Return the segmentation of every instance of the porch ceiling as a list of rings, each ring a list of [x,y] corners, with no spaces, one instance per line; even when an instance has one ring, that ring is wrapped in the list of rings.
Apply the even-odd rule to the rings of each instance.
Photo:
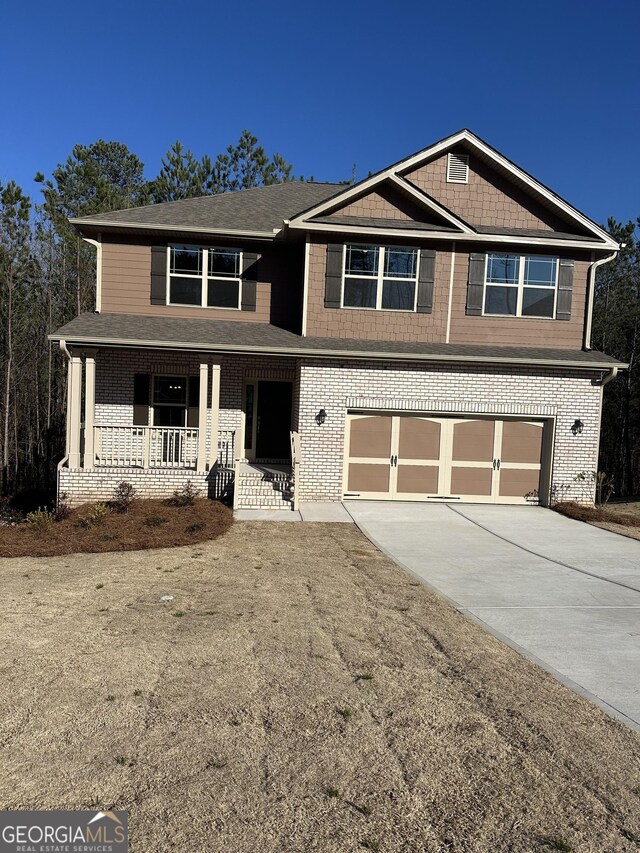
[[[269,324],[237,321],[202,320],[168,317],[145,317],[134,315],[85,313],[76,318],[49,336],[52,341],[65,341],[68,345],[167,349],[217,353],[259,353],[294,357],[309,356],[320,357],[448,362],[464,362],[535,365],[588,368],[626,367],[620,361],[600,352],[579,350],[454,344],[305,337]]]

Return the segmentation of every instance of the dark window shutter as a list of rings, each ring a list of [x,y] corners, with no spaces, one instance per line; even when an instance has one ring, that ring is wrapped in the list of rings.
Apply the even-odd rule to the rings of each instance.
[[[486,253],[470,253],[466,305],[466,315],[482,315],[483,299],[485,279]]]
[[[199,398],[200,380],[199,376],[190,376],[188,379],[188,399],[187,422],[186,426],[195,428],[199,426]]]
[[[167,246],[151,246],[151,304],[166,304],[167,288]]]
[[[568,321],[571,317],[572,293],[574,273],[574,259],[561,258],[559,261],[557,303],[556,310],[556,319]]]
[[[133,410],[133,425],[138,426],[147,426],[149,422],[150,386],[150,378],[149,374],[137,373],[134,376]]]
[[[435,250],[427,249],[420,249],[420,263],[418,283],[417,310],[418,313],[432,313],[436,254]]]
[[[241,297],[241,311],[256,311],[257,279],[258,254],[251,252],[243,252],[242,290]]]
[[[343,260],[343,250],[344,248],[342,244],[327,244],[326,263],[325,292],[324,304],[326,308],[341,308],[342,284]]]

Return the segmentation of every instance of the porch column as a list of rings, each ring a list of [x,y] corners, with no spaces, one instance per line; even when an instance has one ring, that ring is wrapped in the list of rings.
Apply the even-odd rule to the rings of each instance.
[[[209,467],[213,468],[218,458],[218,439],[219,417],[220,395],[220,386],[221,366],[219,362],[211,365],[212,378],[211,401],[210,447],[209,462]]]
[[[84,439],[83,469],[89,469],[94,467],[94,433],[95,411],[95,361],[97,350],[85,350],[85,413],[84,422],[85,426]]]
[[[68,462],[69,468],[80,468],[80,439],[81,415],[82,369],[82,363],[80,355],[77,350],[71,350],[71,358],[69,364],[69,386],[67,415],[69,432],[69,457]]]
[[[206,440],[208,388],[208,363],[201,363],[199,367],[199,380],[198,439],[197,470],[203,472],[206,468]]]

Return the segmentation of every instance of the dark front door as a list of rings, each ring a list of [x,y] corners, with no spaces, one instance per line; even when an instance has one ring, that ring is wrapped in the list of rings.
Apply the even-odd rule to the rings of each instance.
[[[267,381],[258,381],[258,388],[256,442],[256,459],[290,461],[290,441],[292,398],[292,386],[291,382]]]

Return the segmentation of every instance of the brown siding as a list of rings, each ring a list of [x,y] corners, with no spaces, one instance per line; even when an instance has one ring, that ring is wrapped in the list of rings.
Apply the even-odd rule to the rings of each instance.
[[[259,269],[261,280],[257,284],[256,311],[226,310],[222,309],[163,305],[152,305],[150,300],[151,249],[150,244],[116,242],[104,240],[103,245],[102,290],[102,301],[101,310],[106,313],[140,314],[150,316],[169,316],[186,318],[234,320],[245,322],[271,322],[293,329],[300,328],[300,294],[302,286],[302,261],[294,247],[262,247]],[[272,306],[272,288],[277,298]]]
[[[408,221],[435,222],[447,223],[397,190],[394,186],[384,184],[377,189],[358,198],[341,208],[331,211],[330,215],[338,217],[361,217]]]
[[[476,344],[515,345],[578,349],[582,347],[587,275],[590,264],[584,256],[575,261],[571,316],[568,321],[522,317],[497,317],[469,316],[465,314],[467,280],[468,276],[469,250],[456,251],[450,337],[450,343]],[[516,249],[524,254],[544,254],[537,249],[531,251]],[[485,248],[476,248],[472,251],[485,251]]]
[[[532,228],[545,230],[576,231],[576,224],[570,225],[553,214],[546,208],[474,156],[469,157],[469,179],[467,184],[451,183],[446,182],[447,155],[446,154],[404,175],[407,179],[426,192],[451,211],[473,226],[489,226],[503,228]]]
[[[310,244],[309,287],[307,313],[307,335],[313,336],[357,339],[444,342],[446,334],[447,306],[450,272],[450,253],[449,246],[434,247],[437,251],[433,304],[433,313],[429,314],[359,309],[324,308],[325,269],[326,263],[326,243],[315,241]]]

